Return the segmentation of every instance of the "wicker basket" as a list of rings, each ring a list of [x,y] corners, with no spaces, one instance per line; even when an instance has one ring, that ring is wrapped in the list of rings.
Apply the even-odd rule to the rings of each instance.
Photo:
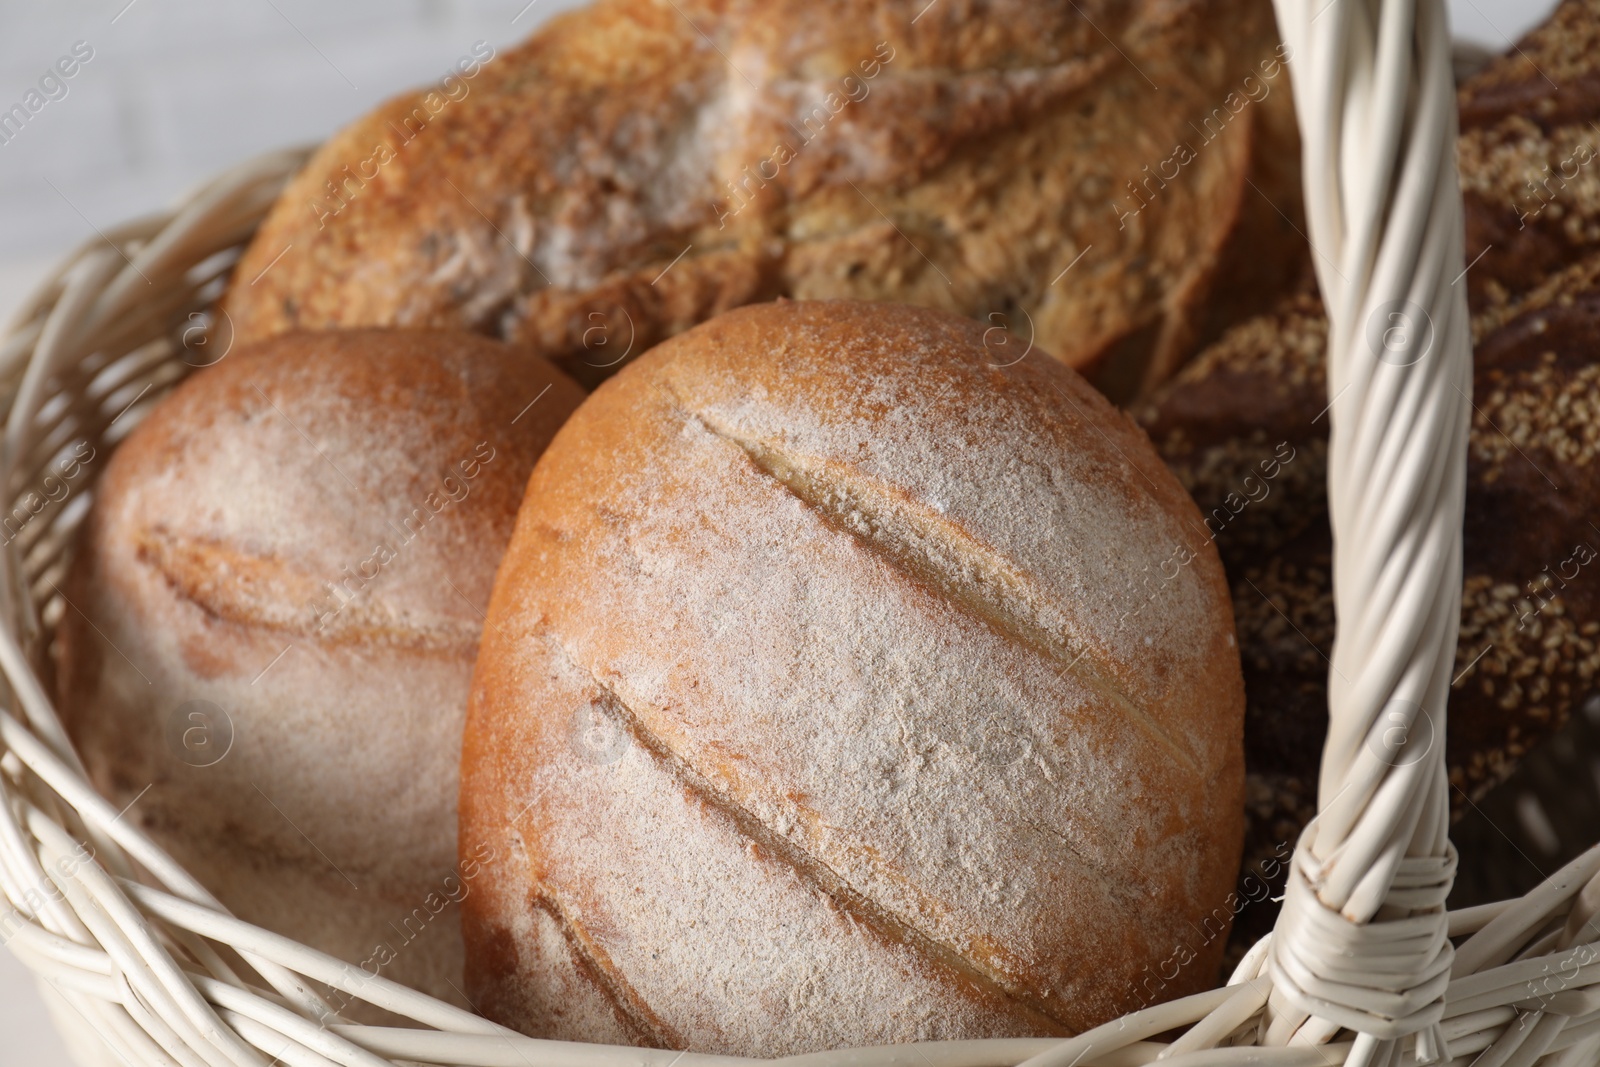
[[[1445,912],[1454,873],[1441,738],[1459,608],[1465,445],[1471,392],[1451,64],[1442,0],[1279,0],[1304,138],[1307,205],[1316,266],[1330,317],[1330,491],[1340,638],[1333,658],[1319,813],[1298,842],[1280,922],[1220,989],[1141,1011],[1074,1038],[948,1042],[812,1054],[817,1067],[1094,1067],[1166,1062],[1171,1067],[1475,1064],[1479,1067],[1588,1067],[1600,1063],[1600,847],[1581,856],[1522,899]],[[0,590],[0,667],[9,686],[0,708],[0,939],[36,973],[84,1064],[365,1067],[410,1063],[524,1067],[694,1067],[721,1057],[532,1040],[237,919],[90,788],[50,703],[49,637],[69,605],[58,589],[99,463],[62,494],[45,477],[84,443],[103,455],[187,369],[225,356],[230,331],[209,312],[239,252],[305,154],[291,151],[260,159],[200,188],[180,209],[118,228],[75,253],[26,308],[0,347],[6,546]],[[412,1020],[415,1029],[352,1025],[329,1008],[315,982]]]

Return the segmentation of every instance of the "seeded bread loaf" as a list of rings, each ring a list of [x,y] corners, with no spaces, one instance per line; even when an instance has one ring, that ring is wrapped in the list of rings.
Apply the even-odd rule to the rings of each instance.
[[[240,264],[226,307],[243,339],[290,329],[377,324],[466,328],[533,345],[591,384],[660,340],[730,307],[780,296],[895,300],[957,311],[1036,343],[1124,396],[1162,378],[1226,321],[1269,306],[1302,250],[1295,134],[1286,72],[1268,0],[872,0],[605,0],[557,18],[505,55],[480,48],[440,85],[390,102],[329,140],[291,185]]]
[[[1449,707],[1449,760],[1456,814],[1508,776],[1524,753],[1562,724],[1593,686],[1600,597],[1569,577],[1600,539],[1579,511],[1600,487],[1590,483],[1590,449],[1600,435],[1592,426],[1588,393],[1597,370],[1596,274],[1600,264],[1600,198],[1590,151],[1600,110],[1600,1],[1565,0],[1548,20],[1504,55],[1480,64],[1461,84],[1459,161],[1466,211],[1469,300],[1474,312],[1477,372],[1467,508],[1466,572],[1456,686]],[[1272,873],[1244,878],[1263,902],[1283,873],[1281,858],[1315,810],[1316,756],[1326,731],[1326,658],[1334,636],[1326,494],[1326,321],[1320,300],[1309,290],[1286,300],[1272,313],[1240,324],[1153,397],[1138,416],[1204,511],[1232,582],[1247,682],[1250,834],[1246,860]],[[1246,945],[1270,929],[1273,907],[1252,906],[1242,916],[1237,941]]]
[[[1600,536],[1589,508],[1600,496],[1600,253],[1554,275],[1530,294],[1475,317],[1475,382],[1467,483],[1463,602],[1455,681],[1448,708],[1446,754],[1456,814],[1509,775],[1525,752],[1560,726],[1594,686],[1600,660]],[[1247,855],[1266,858],[1293,840],[1314,811],[1318,756],[1326,728],[1327,671],[1334,634],[1326,482],[1325,320],[1319,301],[1309,295],[1236,329],[1190,364],[1139,413],[1159,450],[1201,508],[1230,578],[1245,676],[1251,831]],[[1271,916],[1265,912],[1245,917],[1251,934],[1266,933]]]
[[[1241,834],[1240,681],[1223,575],[1191,504],[1133,423],[1065,367],[1039,355],[999,368],[979,322],[903,305],[800,301],[735,310],[662,345],[599,389],[564,428],[535,471],[491,604],[464,737],[461,842],[496,856],[465,905],[469,994],[490,1017],[540,1036],[763,1056],[916,1039],[1063,1034],[1216,982]]]
[[[1515,296],[1600,245],[1600,66],[1600,0],[1564,0],[1549,19],[1464,84],[1459,94],[1461,133],[1458,151],[1466,212],[1466,256],[1475,261],[1466,278],[1473,301],[1479,309]]]
[[[239,915],[384,976],[459,1002],[461,948],[458,903],[472,888],[474,856],[457,868],[455,810],[460,733],[483,608],[533,461],[581,397],[579,389],[551,366],[470,334],[361,331],[289,336],[238,349],[180,386],[113,452],[66,588],[69,607],[60,625],[60,708],[95,785]],[[360,1009],[344,994],[336,1007]]]

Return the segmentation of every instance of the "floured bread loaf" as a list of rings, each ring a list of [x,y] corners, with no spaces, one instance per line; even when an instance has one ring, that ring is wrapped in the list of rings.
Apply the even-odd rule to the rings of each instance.
[[[1227,926],[1242,829],[1241,681],[1225,582],[1196,511],[1140,431],[1074,373],[1039,355],[999,368],[980,324],[944,312],[851,302],[797,302],[735,310],[664,344],[599,389],[560,433],[536,469],[491,601],[462,750],[461,849],[494,855],[464,909],[470,996],[491,1017],[538,1036],[765,1055],[906,1040],[1073,1033],[1132,1008],[1213,984]]]
[[[532,464],[582,393],[550,365],[473,335],[362,330],[346,334],[293,335],[238,350],[181,385],[116,450],[105,473],[67,589],[70,605],[60,626],[60,702],[65,721],[97,787],[242,917],[435,995],[458,1001],[461,964],[458,901],[471,890],[477,856],[457,867],[455,809],[460,732],[483,609]]]
[[[242,338],[292,329],[375,324],[462,327],[533,344],[585,382],[597,382],[624,359],[727,308],[775,297],[885,299],[949,309],[1007,329],[1080,368],[1098,368],[1104,388],[1125,395],[1166,376],[1191,349],[1231,319],[1268,306],[1302,255],[1296,140],[1286,71],[1268,0],[604,0],[553,21],[505,55],[479,48],[440,84],[393,100],[329,140],[288,189],[239,266],[227,307]]]

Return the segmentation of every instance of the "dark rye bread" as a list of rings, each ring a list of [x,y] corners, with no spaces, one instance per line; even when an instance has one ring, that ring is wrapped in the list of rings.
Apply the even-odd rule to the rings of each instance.
[[[291,184],[239,266],[226,308],[244,340],[295,328],[383,325],[465,328],[532,345],[590,386],[661,340],[729,308],[776,297],[890,300],[953,310],[1034,342],[1123,396],[1161,379],[1229,321],[1269,308],[1301,255],[1298,155],[1288,83],[1268,0],[684,0],[603,0],[554,20],[504,55],[466,57],[459,77],[389,102],[330,139]]]
[[[1548,20],[1463,85],[1458,95],[1461,126],[1459,156],[1466,210],[1466,254],[1469,260],[1482,254],[1467,277],[1474,305],[1484,306],[1523,291],[1600,243],[1600,56],[1600,0],[1565,0]]]
[[[1594,278],[1600,244],[1600,22],[1600,0],[1568,0],[1506,55],[1478,64],[1457,92],[1462,131],[1457,152],[1466,211],[1466,275],[1477,343],[1476,402],[1466,528],[1466,575],[1458,664],[1463,671],[1450,705],[1448,753],[1456,815],[1508,776],[1535,742],[1557,730],[1591,686],[1599,603],[1583,581],[1587,551],[1600,548],[1600,535],[1579,512],[1596,488],[1589,473],[1591,350],[1600,345]],[[1285,299],[1273,313],[1242,323],[1200,356],[1140,411],[1141,419],[1210,519],[1233,589],[1247,683],[1250,816],[1247,868],[1264,863],[1273,876],[1240,885],[1281,882],[1281,858],[1315,810],[1316,767],[1326,726],[1326,654],[1334,638],[1326,500],[1325,319],[1320,299],[1308,292]],[[1252,907],[1238,919],[1235,945],[1267,932],[1274,908]]]
[[[1527,750],[1565,723],[1575,705],[1591,691],[1600,661],[1600,532],[1590,518],[1600,495],[1600,265],[1600,252],[1557,274],[1526,296],[1475,317],[1475,412],[1470,434],[1462,613],[1455,682],[1448,709],[1447,759],[1456,815],[1511,773]],[[1240,326],[1190,364],[1138,414],[1164,458],[1197,500],[1229,574],[1246,681],[1249,818],[1247,864],[1278,854],[1314,812],[1317,771],[1326,725],[1326,678],[1334,628],[1330,575],[1331,542],[1325,489],[1327,442],[1325,367],[1326,320],[1315,296],[1288,300],[1277,312]],[[1265,932],[1268,908],[1242,915],[1238,932],[1244,939]]]

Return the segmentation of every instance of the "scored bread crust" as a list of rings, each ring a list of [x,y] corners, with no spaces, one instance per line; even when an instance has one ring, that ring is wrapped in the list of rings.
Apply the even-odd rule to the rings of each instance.
[[[290,185],[240,264],[226,305],[242,338],[290,329],[377,324],[467,328],[530,344],[590,385],[661,340],[731,307],[776,297],[899,300],[999,322],[1080,369],[1112,358],[1103,387],[1126,394],[1165,377],[1224,315],[1264,309],[1293,273],[1251,270],[1303,255],[1292,109],[1266,0],[1084,0],[1080,5],[1027,0],[602,0],[551,22],[470,77],[395,98],[329,140]]]
[[[1139,430],[1075,375],[1040,353],[1001,369],[977,322],[897,305],[809,301],[736,310],[665,344],[598,390],[560,433],[536,470],[492,598],[463,747],[461,849],[495,854],[464,912],[470,996],[489,1016],[538,1035],[767,1055],[897,1040],[1063,1033],[1215,981],[1242,832],[1242,690],[1223,573],[1209,548],[1171,563],[1205,540],[1197,513]]]
[[[177,387],[111,454],[71,570],[57,648],[61,714],[95,786],[241,916],[370,970],[458,1002],[461,960],[455,837],[459,737],[484,606],[533,461],[583,394],[550,364],[470,334],[366,330],[322,335],[289,335],[238,349]]]

